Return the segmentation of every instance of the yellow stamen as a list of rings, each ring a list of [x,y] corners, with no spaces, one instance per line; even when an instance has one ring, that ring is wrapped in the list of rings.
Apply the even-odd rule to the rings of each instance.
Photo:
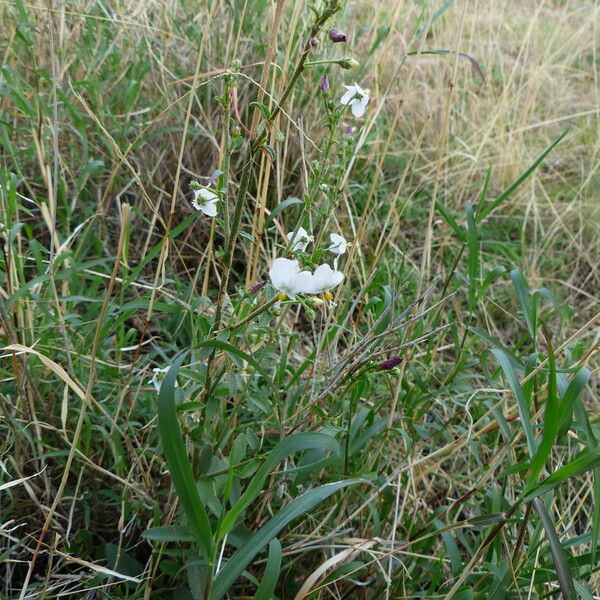
[[[332,293],[330,292],[326,292],[324,295],[325,300],[329,302],[331,302],[332,301],[334,297]]]
[[[280,292],[277,296],[278,300],[282,302],[286,300],[287,298],[286,294]]]

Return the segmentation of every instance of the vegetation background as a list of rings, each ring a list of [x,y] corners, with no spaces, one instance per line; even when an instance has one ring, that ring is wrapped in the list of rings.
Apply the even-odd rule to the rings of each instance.
[[[313,59],[348,56],[360,61],[355,71],[325,64],[305,69],[269,132],[273,147],[256,157],[235,246],[223,327],[215,339],[215,306],[224,271],[223,221],[206,219],[191,207],[190,181],[206,184],[218,169],[229,175],[231,208],[245,163],[243,147],[223,166],[228,141],[222,104],[226,69],[237,72],[228,110],[231,128],[245,138],[261,96],[268,116],[288,84],[316,18],[307,1],[240,0],[137,2],[80,0],[31,3],[18,0],[0,3],[2,63],[0,78],[0,184],[2,253],[0,257],[0,598],[531,598],[564,597],[599,598],[600,468],[598,381],[600,251],[600,5],[592,0],[349,0],[319,31]],[[351,243],[333,308],[285,307],[281,314],[251,314],[274,297],[270,285],[254,294],[249,286],[267,280],[270,263],[286,244],[285,234],[305,219],[304,202],[314,180],[340,193],[334,209],[319,196],[310,215],[320,236],[341,231]],[[335,151],[326,167],[317,164],[329,123],[318,81],[327,72],[336,104],[344,83],[358,82],[372,91],[367,114],[361,121],[344,114],[336,131]],[[175,389],[174,371],[164,380],[161,423],[152,369],[168,367],[179,355],[184,363]],[[193,498],[200,497],[209,532],[193,534]],[[346,44],[330,43],[326,31],[335,25],[347,34]],[[193,470],[177,475],[172,458]],[[274,68],[264,70],[272,47]],[[390,370],[384,359],[403,359]],[[317,14],[332,3],[315,2]]]

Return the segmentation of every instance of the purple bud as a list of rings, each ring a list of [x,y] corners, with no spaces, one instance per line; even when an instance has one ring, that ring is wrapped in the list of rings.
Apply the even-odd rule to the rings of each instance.
[[[381,370],[387,371],[392,369],[397,366],[402,362],[402,358],[398,356],[395,356],[380,362],[379,366]]]
[[[345,129],[345,135],[349,137],[351,137],[353,134],[353,130],[352,126],[347,126]]]
[[[325,92],[329,91],[330,89],[330,85],[328,77],[325,73],[321,78],[320,83],[320,89]]]
[[[336,43],[345,42],[347,41],[347,37],[345,33],[339,29],[338,28],[334,28],[329,31],[329,37],[332,42]]]
[[[266,282],[258,282],[260,283],[256,283],[249,287],[249,292],[254,293],[256,293],[266,286]]]

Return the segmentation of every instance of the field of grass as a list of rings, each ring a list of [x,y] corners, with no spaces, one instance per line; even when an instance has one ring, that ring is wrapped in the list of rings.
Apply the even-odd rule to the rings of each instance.
[[[485,599],[600,598],[600,6],[596,0],[167,0],[49,0],[43,3],[0,2],[0,348],[0,599],[57,598],[188,599]],[[364,115],[339,100],[354,82],[369,91]],[[302,277],[279,282],[277,267],[307,271]],[[343,254],[329,250],[331,233],[349,242]],[[312,239],[298,245],[302,227]]]

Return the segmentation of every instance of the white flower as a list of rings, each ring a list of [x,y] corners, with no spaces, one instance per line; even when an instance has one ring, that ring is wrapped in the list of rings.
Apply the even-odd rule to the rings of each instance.
[[[329,251],[339,256],[345,254],[348,246],[348,243],[345,238],[341,235],[335,233],[331,233],[329,237],[330,237],[331,244],[328,248]]]
[[[164,368],[154,368],[153,371],[154,374],[152,378],[149,382],[149,384],[154,386],[157,392],[160,392],[162,382],[166,374],[170,368],[170,365]],[[175,381],[175,387],[179,387],[178,383],[179,382]]]
[[[307,271],[301,271],[298,261],[284,258],[276,258],[269,272],[272,284],[277,290],[292,299],[298,294],[316,294],[329,291],[338,285],[342,281],[344,277],[343,273],[332,269],[326,263],[317,267],[314,273]]]
[[[194,190],[194,198],[192,201],[192,206],[197,210],[202,212],[206,215],[212,217],[217,216],[217,208],[216,203],[218,200],[218,196],[212,191],[206,188],[203,188]]]
[[[298,251],[305,252],[307,247],[309,243],[314,241],[314,236],[308,234],[308,233],[303,227],[299,227],[294,236],[294,231],[288,233],[287,235],[292,245],[291,248],[292,252],[296,252]]]
[[[334,288],[342,282],[344,278],[344,276],[342,272],[333,269],[327,264],[323,264],[317,267],[313,275],[313,293],[319,293],[326,292]]]
[[[309,271],[301,271],[300,266],[298,261],[284,258],[278,258],[273,261],[269,274],[273,287],[293,300],[297,293],[311,293],[307,290],[311,287],[312,275]]]
[[[340,99],[340,103],[343,105],[348,105],[351,107],[352,113],[355,117],[362,117],[365,113],[367,104],[368,104],[370,96],[370,91],[362,88],[356,83],[350,86],[343,84],[343,86],[347,90]]]

